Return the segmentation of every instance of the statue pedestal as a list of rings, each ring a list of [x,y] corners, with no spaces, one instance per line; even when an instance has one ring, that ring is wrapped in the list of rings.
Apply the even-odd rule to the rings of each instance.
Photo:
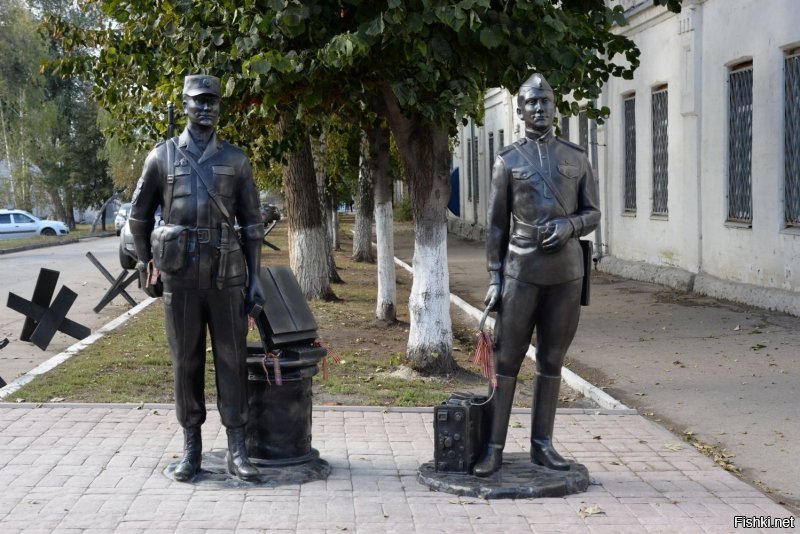
[[[464,496],[480,497],[485,499],[559,497],[585,491],[590,483],[589,471],[581,464],[570,462],[570,469],[566,471],[556,471],[532,463],[529,453],[504,453],[502,468],[490,477],[481,478],[470,475],[435,471],[435,462],[428,462],[422,465],[418,472],[418,481],[433,490]]]
[[[189,483],[195,486],[217,489],[230,489],[260,487],[272,487],[301,484],[314,481],[327,479],[331,471],[330,465],[317,454],[317,458],[300,464],[268,467],[253,462],[259,470],[259,476],[247,481],[242,480],[227,472],[226,450],[216,450],[203,454],[201,470]],[[164,475],[174,481],[174,470],[180,460],[176,460],[164,470]]]

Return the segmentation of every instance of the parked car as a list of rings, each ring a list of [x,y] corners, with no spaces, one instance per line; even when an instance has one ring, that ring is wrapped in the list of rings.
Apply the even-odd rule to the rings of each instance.
[[[270,224],[281,220],[281,216],[280,212],[276,206],[269,204],[261,205],[260,210],[263,224],[266,226]]]
[[[122,268],[127,270],[134,269],[138,260],[136,254],[133,237],[130,231],[128,218],[127,217],[120,231],[119,254],[119,261]],[[161,208],[158,207],[155,217],[156,225],[164,224],[161,214]]]
[[[46,220],[40,219],[26,211],[14,209],[0,209],[0,239],[11,239],[29,237],[41,235],[48,236],[60,236],[67,235],[69,232],[67,225],[60,221]]]
[[[130,214],[131,207],[131,203],[123,203],[120,207],[115,216],[115,227],[116,235],[119,236],[123,227],[125,224]]]

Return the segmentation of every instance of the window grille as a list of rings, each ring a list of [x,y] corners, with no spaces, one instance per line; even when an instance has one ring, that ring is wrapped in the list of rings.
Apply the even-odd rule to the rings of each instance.
[[[627,212],[636,212],[636,147],[635,96],[630,96],[624,100],[624,210]]]
[[[785,169],[784,202],[785,221],[787,226],[800,226],[800,52],[796,51],[785,59],[785,124],[784,128],[785,144],[785,154],[784,159]]]
[[[493,132],[488,132],[488,150],[489,156],[488,161],[490,173],[491,175],[491,169],[494,163],[495,150],[494,149],[494,136]]]
[[[561,138],[562,138],[568,141],[570,140],[570,116],[562,116],[559,124],[561,132]]]
[[[667,131],[668,121],[668,89],[664,87],[653,91],[652,98],[652,155],[653,177],[652,212],[655,215],[668,215],[668,135]]]
[[[472,158],[473,198],[474,202],[477,203],[479,199],[479,171],[478,164],[479,166],[478,155],[478,137],[474,136],[472,139]]]
[[[472,201],[472,181],[473,183],[472,174],[472,143],[467,139],[467,156],[466,160],[467,180],[467,194],[468,200]]]
[[[752,147],[753,68],[751,63],[731,70],[729,77],[729,118],[728,185],[728,220],[738,222],[752,222],[752,175],[751,171]]]
[[[589,139],[588,116],[586,109],[579,111],[579,143],[584,149],[588,156],[589,150]]]

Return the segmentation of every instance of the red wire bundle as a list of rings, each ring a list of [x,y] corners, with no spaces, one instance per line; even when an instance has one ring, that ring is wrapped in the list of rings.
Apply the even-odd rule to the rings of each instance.
[[[473,362],[480,367],[483,375],[490,381],[494,388],[497,384],[493,361],[493,350],[494,346],[492,337],[490,332],[481,329],[476,335],[478,340]]]

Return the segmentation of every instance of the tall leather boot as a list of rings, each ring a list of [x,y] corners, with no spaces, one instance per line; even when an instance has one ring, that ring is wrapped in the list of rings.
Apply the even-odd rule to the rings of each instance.
[[[176,467],[174,473],[174,477],[176,481],[185,482],[191,480],[200,470],[202,454],[202,448],[201,427],[199,426],[188,427],[183,429],[184,435],[184,455]]]
[[[246,452],[244,426],[234,428],[227,428],[228,446],[227,461],[227,465],[229,473],[241,479],[246,480],[258,476],[259,472],[257,468],[250,462]]]
[[[552,439],[561,377],[544,375],[537,372],[536,377],[532,415],[531,456],[533,463],[555,470],[569,470],[569,463],[554,450]]]
[[[499,470],[502,464],[502,453],[506,439],[509,419],[513,401],[516,383],[516,378],[496,374],[497,385],[492,402],[492,417],[490,437],[486,450],[473,469],[473,475],[480,477],[487,477]]]

